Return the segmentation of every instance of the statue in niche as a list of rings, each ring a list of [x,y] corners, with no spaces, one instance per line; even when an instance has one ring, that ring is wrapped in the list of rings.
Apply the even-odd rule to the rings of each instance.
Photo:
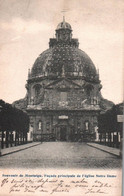
[[[39,130],[41,130],[42,124],[40,120],[38,126]]]
[[[89,122],[85,122],[85,129],[88,130],[89,130]]]

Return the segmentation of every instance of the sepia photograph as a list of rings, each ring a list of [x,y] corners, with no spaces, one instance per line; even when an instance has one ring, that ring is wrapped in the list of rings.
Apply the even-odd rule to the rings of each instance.
[[[1,179],[3,190],[6,183],[9,183],[9,177],[19,177],[15,171],[34,171],[56,171],[56,174],[51,176],[57,178],[57,183],[60,176],[69,179],[70,176],[64,175],[64,171],[75,172],[80,169],[81,175],[75,177],[85,177],[73,187],[74,192],[70,194],[71,187],[74,182],[68,182],[72,185],[58,185],[63,189],[58,192],[58,187],[48,193],[45,189],[39,190],[43,185],[38,186],[35,190],[28,187],[24,192],[39,195],[38,191],[44,194],[69,195],[75,196],[76,187],[85,187],[92,186],[84,191],[84,195],[102,195],[106,194],[111,195],[112,191],[114,196],[121,196],[121,189],[123,142],[123,45],[123,30],[124,2],[121,0],[117,1],[97,0],[89,1],[81,0],[76,1],[74,0],[45,0],[0,0],[0,39],[1,51],[0,74],[0,158]],[[28,194],[21,192],[22,182],[15,182],[15,187],[10,187],[9,194],[13,192],[14,195],[19,194],[23,196]],[[84,180],[89,177],[96,178],[104,178],[110,179],[107,185],[95,180],[92,185],[84,186],[82,184],[92,183]],[[29,172],[26,176],[20,173],[24,177],[31,177],[40,178],[42,183],[51,183],[51,181],[42,181],[45,178],[50,176],[46,174],[35,176]],[[100,187],[109,189],[108,193],[100,189],[94,191],[93,187]],[[92,170],[92,172],[87,178],[87,172]],[[113,186],[119,184],[119,190]],[[63,172],[59,177],[58,171]],[[113,185],[108,184],[113,180]],[[86,172],[85,176],[81,172]],[[79,192],[78,196],[83,193]],[[10,171],[14,172],[14,176]],[[98,173],[105,171],[105,173]]]

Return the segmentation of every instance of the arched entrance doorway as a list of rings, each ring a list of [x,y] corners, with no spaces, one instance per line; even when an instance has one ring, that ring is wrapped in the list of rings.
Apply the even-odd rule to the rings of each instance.
[[[58,120],[58,122],[55,126],[54,128],[55,132],[54,131],[55,135],[55,140],[58,141],[72,141],[73,139],[73,131],[74,133],[73,127],[69,122],[69,120],[65,119],[60,119],[62,120]]]
[[[60,126],[60,141],[66,141],[67,130],[67,126]]]

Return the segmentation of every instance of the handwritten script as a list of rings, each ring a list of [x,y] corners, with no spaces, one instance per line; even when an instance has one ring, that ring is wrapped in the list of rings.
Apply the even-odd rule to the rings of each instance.
[[[90,195],[97,194],[102,195],[110,193],[110,189],[112,188],[112,184],[106,183],[108,182],[103,182],[99,180],[94,179],[91,184],[89,179],[84,178],[80,178],[79,180],[72,178],[74,179],[65,179],[51,178],[53,179],[47,178],[10,178],[3,178],[0,186],[5,189],[7,188],[9,184],[9,188],[8,193],[12,195],[14,194],[12,193],[16,193],[16,194],[20,192],[29,193],[41,193],[41,191],[43,196],[43,193],[48,193],[48,195],[53,195],[56,193],[60,194],[64,193],[70,193],[70,195],[73,190],[78,190],[84,194],[86,195]]]

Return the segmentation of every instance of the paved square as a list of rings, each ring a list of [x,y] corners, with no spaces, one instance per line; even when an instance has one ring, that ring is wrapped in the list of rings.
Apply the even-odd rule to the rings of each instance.
[[[85,143],[69,142],[44,142],[39,145],[14,153],[1,157],[0,158],[0,167],[5,168],[58,168],[85,168],[89,169],[94,168],[100,168],[105,169],[112,168],[121,168],[121,159],[115,156],[95,148],[89,146]]]

